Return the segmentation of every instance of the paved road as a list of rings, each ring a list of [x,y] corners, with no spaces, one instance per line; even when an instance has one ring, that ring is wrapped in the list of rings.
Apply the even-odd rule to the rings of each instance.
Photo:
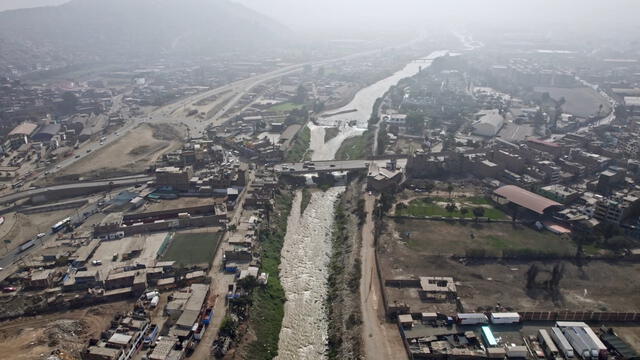
[[[331,161],[313,161],[302,163],[284,163],[275,165],[274,170],[278,173],[298,173],[296,174],[305,173],[321,172],[332,171],[348,171],[362,169],[366,169],[369,165],[371,161],[367,160],[348,160],[342,161],[335,160]],[[307,167],[304,166],[308,163]]]
[[[30,254],[44,246],[44,244],[54,239],[57,235],[48,230],[44,237],[35,240],[35,245],[28,249],[22,252],[17,248],[10,251],[1,258],[0,259],[0,278],[0,282],[1,282],[17,270],[17,263],[21,259],[25,258]],[[73,224],[77,217],[81,217],[83,216],[78,214],[90,213],[94,212],[96,205],[91,202],[77,210],[77,215],[71,216],[72,222]],[[43,224],[46,226],[53,226],[54,223],[50,224]],[[22,239],[19,241],[23,242],[28,239]]]
[[[220,239],[221,243],[218,250],[214,255],[214,259],[209,274],[212,281],[209,300],[209,304],[213,304],[214,315],[212,321],[196,349],[190,359],[197,360],[207,360],[212,358],[210,354],[213,343],[217,336],[221,325],[227,311],[227,304],[225,297],[228,291],[228,286],[234,282],[235,278],[235,274],[228,274],[222,271],[224,249],[229,237],[229,232],[226,232],[224,237]],[[247,192],[247,190],[255,179],[254,171],[250,171],[248,177],[247,185],[240,196],[229,223],[238,225],[244,212],[243,207]]]
[[[362,276],[360,282],[360,293],[363,328],[364,354],[367,360],[381,360],[394,359],[399,360],[408,359],[407,354],[401,339],[397,326],[386,322],[385,317],[380,284],[377,277],[377,269],[375,265],[375,240],[373,212],[376,200],[375,196],[365,194],[365,204],[366,220],[362,230],[362,246],[361,250],[362,268]]]
[[[128,186],[146,182],[154,179],[154,177],[143,175],[126,178],[118,178],[87,182],[80,182],[69,184],[57,185],[27,190],[14,193],[0,197],[0,204],[8,203],[12,203],[18,200],[52,191],[98,187],[108,186],[111,182],[114,187],[119,186]]]

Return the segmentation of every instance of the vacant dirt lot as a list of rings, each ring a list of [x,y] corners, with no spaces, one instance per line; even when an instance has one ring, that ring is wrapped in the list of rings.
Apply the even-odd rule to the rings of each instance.
[[[394,239],[404,244],[407,254],[416,253],[423,255],[454,255],[465,256],[468,249],[484,249],[490,254],[499,256],[506,250],[530,249],[534,251],[540,251],[551,252],[555,254],[571,255],[575,253],[575,247],[571,240],[553,234],[547,231],[540,232],[524,226],[507,223],[475,223],[471,221],[464,223],[453,221],[407,220],[398,220],[396,221],[387,221],[387,229],[383,237]]]
[[[88,178],[98,178],[132,174],[143,172],[150,165],[154,163],[162,154],[176,149],[181,145],[179,132],[169,125],[163,124],[156,125],[142,124],[123,137],[75,163],[63,171],[58,177],[63,178],[82,176]]]
[[[0,352],[2,359],[13,360],[21,360],[42,359],[55,350],[59,349],[70,355],[66,358],[75,359],[80,359],[79,353],[86,344],[89,338],[99,337],[100,333],[108,328],[111,320],[116,313],[129,311],[132,307],[133,302],[121,301],[78,310],[74,310],[62,313],[26,318],[0,324]]]
[[[563,111],[574,115],[580,117],[586,118],[590,116],[597,115],[601,104],[603,105],[602,114],[606,114],[611,110],[607,101],[595,91],[589,87],[569,88],[543,87],[536,87],[534,91],[542,93],[547,92],[555,100],[559,100],[564,97],[566,102],[562,107]]]
[[[480,243],[489,247],[522,245],[544,247],[555,246],[569,250],[573,247],[570,241],[556,237],[552,238],[541,235],[529,237],[525,234],[542,234],[529,229],[519,235],[516,230],[497,233],[501,240],[495,245],[490,238],[483,238],[487,232],[500,230],[497,223],[480,230],[469,226],[453,225],[442,222],[408,221],[397,226],[402,231],[412,231],[411,239],[404,241],[399,234],[391,237],[390,230],[380,236],[378,250],[384,279],[426,276],[452,276],[458,284],[458,295],[468,311],[499,305],[517,310],[556,310],[560,309],[606,311],[640,311],[640,264],[622,263],[618,264],[592,260],[580,268],[570,261],[518,261],[492,260],[472,262],[454,260],[448,254],[462,251],[471,244]],[[549,279],[552,267],[561,262],[565,267],[564,275],[560,283],[560,296],[555,298],[547,291],[542,289],[526,290],[526,274],[532,263],[536,263],[541,270],[537,278],[539,284]],[[476,234],[476,240],[469,238],[470,230]],[[499,224],[508,228],[512,224]]]

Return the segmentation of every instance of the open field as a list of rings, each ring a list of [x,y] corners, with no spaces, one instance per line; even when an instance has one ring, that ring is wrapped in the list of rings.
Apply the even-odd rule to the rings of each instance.
[[[536,87],[534,91],[541,93],[547,92],[556,101],[564,97],[566,102],[562,107],[563,111],[579,117],[587,118],[590,116],[597,115],[601,104],[603,105],[602,112],[602,116],[610,112],[610,106],[606,100],[594,90],[588,87],[570,88],[542,87]]]
[[[490,205],[488,201],[480,197],[466,198],[454,198],[450,200],[445,198],[441,198],[425,197],[426,198],[415,199],[410,201],[406,208],[397,208],[396,213],[397,215],[418,217],[433,216],[455,217],[462,218],[475,218],[472,209],[481,206],[484,210],[484,216],[493,220],[500,220],[508,218],[506,214],[500,210]],[[446,207],[450,202],[456,205],[455,210],[451,212],[447,211]],[[467,209],[467,213],[463,214],[460,210]]]
[[[57,177],[62,179],[83,176],[90,179],[132,174],[143,172],[148,166],[152,164],[164,153],[177,149],[180,145],[180,134],[172,127],[168,125],[152,125],[144,124],[137,127],[116,141],[93,153],[81,159],[62,171]]]
[[[212,260],[217,243],[220,239],[220,234],[216,232],[182,232],[174,234],[171,243],[165,252],[162,257],[163,260],[174,261],[184,266],[203,264],[209,264]]]
[[[397,278],[413,278],[421,276],[453,276],[457,284],[458,294],[467,312],[498,304],[518,311],[537,310],[552,310],[640,311],[640,277],[629,275],[640,273],[640,264],[590,261],[580,268],[573,261],[561,260],[532,261],[528,260],[457,260],[447,255],[454,253],[465,253],[466,248],[481,247],[495,251],[507,248],[527,247],[538,250],[575,252],[572,241],[544,232],[539,233],[531,229],[513,228],[511,224],[483,224],[482,228],[470,224],[464,225],[439,221],[415,220],[399,222],[387,221],[387,229],[379,239],[378,253],[384,279]],[[550,272],[555,265],[561,263],[565,266],[564,276],[560,282],[560,296],[555,297],[546,290],[539,288],[526,290],[526,273],[534,262],[541,269],[536,282],[541,283],[550,278]],[[394,289],[390,301],[408,300],[425,307],[421,311],[437,310],[439,306],[421,302],[417,295],[413,298],[407,291],[399,292]],[[475,233],[475,239],[471,239],[469,232]],[[405,232],[410,232],[408,239]]]
[[[90,338],[98,338],[101,332],[108,328],[113,316],[118,312],[125,312],[131,310],[133,302],[129,301],[120,301],[77,310],[20,319],[0,324],[0,352],[4,360],[20,360],[43,359],[42,353],[46,355],[57,349],[64,350],[67,355],[66,359],[80,359],[80,352]]]
[[[297,109],[302,107],[302,105],[296,104],[289,102],[285,102],[273,106],[267,109],[270,111],[281,112],[281,113],[288,112],[292,110]]]
[[[389,229],[385,236],[401,242],[412,252],[424,255],[451,255],[466,256],[468,249],[484,249],[490,255],[500,256],[504,250],[515,250],[528,249],[532,251],[572,256],[575,252],[575,246],[570,239],[564,238],[547,231],[537,231],[525,226],[508,223],[475,223],[471,221],[464,223],[453,221],[405,220],[398,220],[394,222],[389,221]]]

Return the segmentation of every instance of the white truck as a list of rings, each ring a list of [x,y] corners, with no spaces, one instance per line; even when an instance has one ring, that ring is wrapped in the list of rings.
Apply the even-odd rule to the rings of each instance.
[[[460,313],[456,315],[457,323],[461,325],[469,325],[486,324],[488,323],[488,319],[486,315],[482,313]]]
[[[516,312],[501,312],[499,313],[491,313],[490,318],[491,316],[491,323],[494,324],[508,324],[519,323],[521,320],[520,315]]]

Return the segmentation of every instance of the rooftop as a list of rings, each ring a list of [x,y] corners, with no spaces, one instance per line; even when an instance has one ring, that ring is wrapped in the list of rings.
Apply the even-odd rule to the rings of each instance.
[[[539,214],[544,214],[544,211],[550,207],[557,206],[561,206],[561,204],[536,194],[514,185],[507,185],[499,188],[494,191],[495,194],[506,199],[511,202],[535,212]]]
[[[9,136],[16,135],[30,135],[37,129],[37,125],[32,123],[24,122],[17,126],[8,134]]]

